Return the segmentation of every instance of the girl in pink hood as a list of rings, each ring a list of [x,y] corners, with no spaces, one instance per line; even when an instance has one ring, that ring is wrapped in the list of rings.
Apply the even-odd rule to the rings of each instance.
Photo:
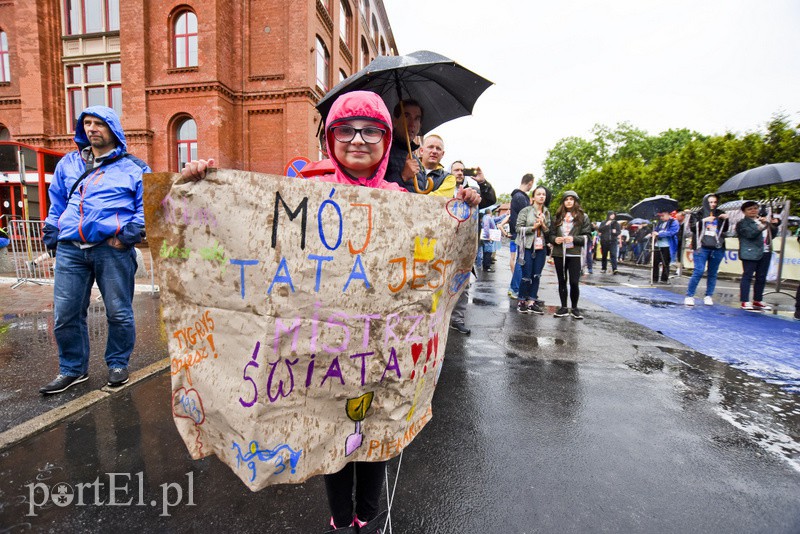
[[[366,91],[354,91],[340,96],[333,104],[326,120],[326,141],[328,153],[334,168],[334,173],[321,176],[317,179],[324,181],[350,184],[399,191],[406,190],[395,183],[385,181],[384,176],[387,168],[392,137],[391,117],[383,101],[377,94]]]

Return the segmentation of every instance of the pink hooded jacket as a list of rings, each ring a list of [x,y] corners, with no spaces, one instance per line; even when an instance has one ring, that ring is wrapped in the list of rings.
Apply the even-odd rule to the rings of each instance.
[[[392,136],[391,116],[383,101],[377,94],[367,91],[355,91],[341,95],[333,104],[327,118],[326,125],[326,141],[328,150],[334,169],[334,174],[325,174],[316,178],[321,181],[357,185],[382,189],[407,192],[404,188],[395,183],[383,180],[387,169]],[[387,130],[382,140],[384,148],[384,154],[373,175],[365,178],[357,178],[350,176],[335,157],[333,147],[335,141],[330,127],[336,123],[348,119],[370,119],[382,124]]]

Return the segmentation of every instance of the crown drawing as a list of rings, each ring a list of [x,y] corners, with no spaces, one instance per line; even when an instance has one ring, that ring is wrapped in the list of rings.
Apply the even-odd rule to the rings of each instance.
[[[417,236],[415,239],[415,244],[414,259],[425,261],[429,261],[433,259],[435,255],[435,247],[437,240],[433,238],[424,239]]]

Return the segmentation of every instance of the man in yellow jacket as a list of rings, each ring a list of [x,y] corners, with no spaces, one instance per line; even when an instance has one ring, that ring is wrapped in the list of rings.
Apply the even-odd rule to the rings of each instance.
[[[420,148],[420,157],[422,164],[422,168],[418,175],[418,183],[427,183],[428,179],[433,180],[433,190],[428,194],[450,198],[454,197],[456,188],[456,180],[455,176],[448,172],[440,163],[444,155],[444,141],[440,136],[432,134],[425,137]]]

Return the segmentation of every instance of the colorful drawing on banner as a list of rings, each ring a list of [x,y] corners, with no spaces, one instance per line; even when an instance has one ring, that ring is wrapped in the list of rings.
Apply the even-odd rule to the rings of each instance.
[[[442,366],[451,311],[469,276],[477,245],[477,218],[465,204],[434,197],[235,171],[213,170],[200,182],[182,183],[172,175],[148,175],[145,195],[147,230],[161,290],[161,301],[170,354],[174,421],[193,459],[215,454],[253,491],[274,483],[299,483],[316,474],[337,472],[349,461],[380,461],[398,455],[432,418],[431,402]]]
[[[195,430],[197,434],[195,445],[202,451],[202,443],[200,440],[200,426],[205,422],[205,414],[202,401],[198,391],[194,389],[187,389],[182,387],[173,392],[172,403],[173,417],[190,419],[194,424]]]
[[[374,397],[374,392],[369,392],[356,398],[348,399],[346,405],[346,411],[348,418],[355,422],[355,432],[347,436],[345,444],[345,456],[349,456],[362,445],[363,438],[363,434],[361,430],[361,424],[364,420]]]

